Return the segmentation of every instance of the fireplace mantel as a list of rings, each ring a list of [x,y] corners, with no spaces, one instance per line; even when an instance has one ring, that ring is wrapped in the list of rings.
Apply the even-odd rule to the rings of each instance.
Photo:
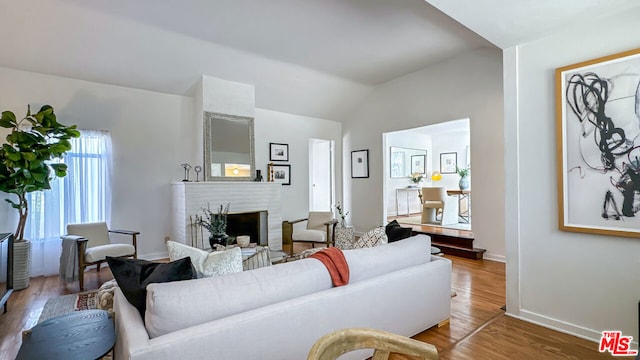
[[[281,184],[268,182],[225,182],[179,182],[171,184],[172,200],[173,241],[189,244],[191,236],[190,216],[203,215],[201,208],[209,206],[213,209],[217,208],[220,204],[230,203],[230,213],[246,212],[267,210],[268,214],[268,245],[271,250],[282,250]]]

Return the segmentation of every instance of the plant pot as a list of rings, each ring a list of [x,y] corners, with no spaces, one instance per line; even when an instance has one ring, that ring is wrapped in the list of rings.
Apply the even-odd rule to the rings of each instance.
[[[13,283],[14,290],[19,290],[27,288],[29,286],[30,274],[31,252],[31,242],[27,240],[14,243]]]
[[[468,190],[470,185],[469,177],[468,176],[464,176],[460,178],[459,185],[460,190]]]
[[[215,245],[217,245],[226,246],[227,244],[228,235],[226,234],[211,234],[209,237],[209,242],[212,250],[215,250]]]

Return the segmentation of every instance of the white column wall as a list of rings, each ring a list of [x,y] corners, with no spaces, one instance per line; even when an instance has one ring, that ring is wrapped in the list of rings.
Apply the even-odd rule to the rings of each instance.
[[[473,226],[475,238],[474,246],[487,249],[486,257],[504,261],[505,250],[504,173],[504,161],[502,59],[501,51],[490,49],[480,49],[448,60],[378,86],[347,119],[344,128],[344,148],[343,159],[345,206],[353,212],[352,222],[358,231],[365,231],[384,224],[383,198],[386,194],[382,180],[385,175],[383,167],[384,151],[382,140],[382,133],[466,118],[470,118],[471,148],[471,163],[473,167]],[[350,150],[369,149],[370,163],[370,179],[353,179],[349,178]]]
[[[508,255],[507,268],[507,301],[509,314],[593,340],[598,341],[603,330],[619,330],[638,339],[638,301],[640,297],[640,241],[636,239],[565,232],[558,229],[556,153],[556,121],[555,112],[556,96],[554,74],[555,68],[639,47],[640,41],[640,9],[633,9],[619,15],[603,19],[596,24],[582,24],[577,20],[570,30],[535,41],[520,45],[505,52],[505,103],[506,187],[508,215],[506,233]]]

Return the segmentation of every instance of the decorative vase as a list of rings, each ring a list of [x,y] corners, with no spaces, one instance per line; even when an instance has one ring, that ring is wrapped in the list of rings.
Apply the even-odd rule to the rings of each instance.
[[[262,182],[263,181],[263,177],[261,173],[261,170],[256,170],[256,176],[254,180],[254,181],[258,182]]]
[[[221,234],[211,234],[209,237],[209,242],[212,250],[215,250],[215,245],[218,244],[216,245],[226,246],[227,244],[228,235],[223,233]]]
[[[342,217],[340,222],[340,226],[343,228],[346,228],[346,221],[345,217]]]
[[[31,242],[25,239],[24,241],[14,242],[14,249],[13,280],[13,286],[14,290],[19,290],[27,288],[29,286],[30,274],[31,252]]]
[[[459,186],[460,190],[468,190],[470,185],[469,182],[469,178],[468,176],[464,176],[460,178],[459,182]]]

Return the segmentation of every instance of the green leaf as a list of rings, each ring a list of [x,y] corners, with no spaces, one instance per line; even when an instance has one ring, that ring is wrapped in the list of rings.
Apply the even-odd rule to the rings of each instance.
[[[22,152],[22,156],[25,160],[29,161],[33,161],[37,159],[37,155],[35,153],[29,152]]]
[[[14,127],[13,123],[8,119],[2,118],[0,118],[0,127],[6,128],[10,128]]]
[[[56,176],[58,177],[62,177],[66,176],[67,171],[67,167],[68,168],[66,164],[51,164],[51,166],[54,170]]]
[[[17,124],[17,120],[15,115],[13,112],[9,111],[3,111],[2,114],[1,119],[9,121],[15,126]]]
[[[6,155],[9,160],[16,162],[16,161],[20,161],[22,158],[22,157],[21,153],[17,152],[7,152],[7,154]]]
[[[38,172],[31,172],[31,174],[36,182],[44,182],[47,177],[47,175],[46,173]]]

